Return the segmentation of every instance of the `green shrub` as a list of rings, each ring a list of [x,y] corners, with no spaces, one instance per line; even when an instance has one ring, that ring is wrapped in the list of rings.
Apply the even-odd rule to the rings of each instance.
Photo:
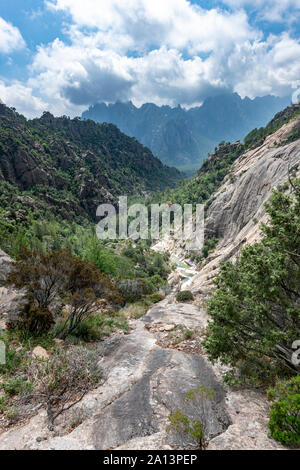
[[[147,283],[145,280],[139,279],[120,279],[117,283],[117,287],[121,295],[125,302],[132,303],[142,299],[143,295],[147,295],[152,293]]]
[[[88,349],[81,346],[74,346],[64,350],[56,351],[48,361],[34,361],[30,362],[27,372],[29,377],[33,377],[36,384],[35,396],[39,397],[45,404],[47,410],[48,426],[50,430],[54,430],[54,423],[57,417],[74,406],[81,401],[84,396],[91,390],[95,388],[101,379],[102,373],[99,364],[99,352],[95,349]]]
[[[145,315],[147,311],[148,308],[147,307],[143,302],[139,302],[139,303],[132,304],[126,307],[121,311],[125,318],[131,318],[138,319]]]
[[[19,368],[24,358],[24,351],[18,351],[9,345],[7,341],[2,337],[1,336],[1,340],[4,340],[6,344],[6,362],[4,365],[0,365],[0,374],[2,375],[6,374],[13,375]]]
[[[157,303],[165,299],[165,296],[161,294],[155,293],[157,294],[153,294],[149,297],[152,303]]]
[[[117,266],[116,257],[112,254],[101,244],[99,240],[94,237],[88,245],[87,252],[87,257],[89,261],[96,264],[100,272],[104,273],[108,275],[118,275],[118,270]]]
[[[20,377],[16,377],[8,380],[8,382],[3,384],[2,389],[10,396],[12,396],[21,394],[23,395],[31,391],[33,386],[32,386],[31,382],[27,381],[25,381]]]
[[[103,319],[96,315],[93,315],[88,318],[80,323],[76,329],[72,332],[72,336],[73,336],[82,340],[85,342],[91,342],[101,340],[103,336]]]
[[[299,375],[287,381],[277,383],[274,388],[269,389],[267,398],[273,402],[271,407],[270,414],[269,428],[273,438],[283,444],[292,447],[300,446],[300,377]]]
[[[194,337],[195,333],[193,330],[191,330],[187,329],[184,333],[184,337],[186,340],[191,339]]]
[[[174,432],[179,433],[181,432],[192,437],[195,441],[200,449],[204,449],[204,433],[203,426],[200,420],[191,420],[186,416],[184,415],[182,411],[178,410],[170,415],[168,419],[169,423],[167,427],[167,432]]]
[[[208,420],[204,418],[202,421],[193,419],[183,414],[182,410],[178,410],[172,413],[171,413],[168,419],[169,423],[167,427],[167,432],[183,433],[191,437],[196,443],[200,450],[205,450],[207,443],[208,431],[209,425]],[[207,387],[201,385],[195,390],[191,390],[186,394],[185,399],[186,403],[198,401],[200,412],[201,401],[203,407],[203,399],[212,400],[215,394],[214,390],[205,388]]]
[[[201,259],[203,259],[207,258],[210,252],[214,251],[215,248],[219,240],[215,237],[211,237],[213,238],[207,239],[205,240],[204,245],[201,252]]]
[[[274,378],[274,371],[281,375],[291,369],[298,371],[292,361],[292,343],[299,336],[300,326],[299,304],[300,294],[300,266],[299,262],[300,250],[300,180],[293,182],[290,195],[275,190],[266,208],[269,219],[268,224],[261,226],[263,236],[260,242],[245,247],[236,263],[227,262],[222,265],[215,282],[216,288],[208,304],[208,312],[213,320],[209,323],[207,339],[203,342],[211,360],[219,360],[223,363],[240,368],[242,363],[245,374],[252,370],[263,383]]]
[[[68,312],[58,334],[63,340],[74,331],[84,319],[99,310],[100,300],[104,298],[112,302],[117,303],[121,301],[116,289],[106,274],[100,272],[95,264],[72,255],[70,249],[63,249],[51,251],[44,253],[37,250],[33,251],[23,248],[20,253],[5,283],[20,288],[26,288],[28,301],[31,307],[21,315],[21,323],[30,333],[40,334],[49,328],[53,322],[50,306],[59,300],[62,305],[68,305]]]
[[[185,290],[186,291],[182,291],[177,294],[176,299],[179,302],[184,302],[193,301],[194,299],[194,297],[191,291]]]

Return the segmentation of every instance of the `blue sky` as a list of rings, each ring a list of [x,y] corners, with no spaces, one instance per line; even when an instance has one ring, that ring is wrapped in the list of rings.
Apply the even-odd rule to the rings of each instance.
[[[207,96],[232,91],[252,98],[269,94],[281,96],[291,95],[300,85],[300,0],[132,0],[0,0],[0,99],[29,117],[40,115],[45,108],[56,114],[78,115],[91,104],[101,101],[132,100],[137,106],[147,101],[175,106],[179,104],[188,107],[200,104]]]

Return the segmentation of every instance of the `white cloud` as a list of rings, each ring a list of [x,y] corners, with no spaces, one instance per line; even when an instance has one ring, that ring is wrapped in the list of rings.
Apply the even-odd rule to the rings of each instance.
[[[48,108],[48,104],[41,99],[33,95],[33,90],[29,87],[24,86],[19,82],[15,82],[10,85],[6,85],[3,81],[0,81],[0,97],[2,101],[8,106],[16,108],[19,113],[23,114],[29,118],[31,118],[42,114],[42,112]]]
[[[72,45],[67,45],[58,39],[48,46],[40,46],[32,66],[32,78],[28,84],[47,96],[47,99],[63,102],[69,113],[70,106],[75,106],[72,112],[79,113],[82,106],[100,101],[132,100],[138,105],[150,100],[159,104],[178,104],[189,105],[202,100],[208,95],[230,86],[219,77],[211,73],[211,61],[202,59],[201,55],[207,56],[221,50],[223,55],[228,55],[238,44],[250,39],[255,40],[261,38],[261,33],[250,27],[245,12],[229,13],[217,9],[206,10],[191,4],[185,0],[125,0],[84,0],[53,0],[47,4],[53,11],[62,10],[71,14],[73,23],[69,26],[69,34]]]
[[[7,22],[0,16],[0,53],[7,54],[19,49],[25,47],[25,43],[18,28]]]
[[[252,97],[268,94],[287,95],[299,84],[300,72],[300,42],[286,33],[264,39],[262,32],[249,25],[246,12],[239,9],[247,4],[249,0],[223,0],[235,10],[230,12],[219,9],[206,10],[185,0],[87,0],[47,0],[48,7],[54,11],[63,11],[70,15],[65,27],[69,35],[69,44],[57,39],[50,44],[38,46],[30,70],[30,78],[23,88],[23,109],[27,110],[26,99],[34,99],[33,112],[39,113],[43,106],[55,114],[79,115],[90,104],[102,101],[110,102],[131,100],[138,105],[147,102],[175,105],[179,103],[188,107],[200,102],[208,96],[228,90]],[[272,3],[276,6],[279,2],[253,0],[256,7]],[[13,84],[10,96],[18,98]],[[24,114],[30,115],[29,108]],[[287,4],[290,0],[281,0]]]
[[[49,0],[47,3],[50,9],[57,11],[62,10],[71,14],[75,26],[72,31],[73,40],[77,37],[82,41],[82,37],[77,30],[82,27],[96,28],[97,33],[87,38],[90,42],[92,37],[95,45],[116,50],[129,50],[144,51],[150,48],[164,46],[181,50],[186,50],[192,54],[210,51],[224,42],[223,46],[248,38],[255,38],[258,33],[249,26],[246,14],[242,12],[228,13],[217,9],[205,10],[185,0],[102,0],[84,0]]]
[[[163,46],[140,57],[127,57],[112,51],[102,51],[96,48],[92,49],[76,45],[68,46],[57,39],[52,45],[40,48],[32,66],[32,77],[28,84],[47,96],[48,100],[64,103],[68,108],[71,103],[76,107],[72,110],[77,114],[89,104],[102,101],[111,102],[118,100],[126,101],[130,99],[137,104],[141,104],[147,101],[159,104],[178,104],[189,105],[202,100],[207,96],[227,86],[219,77],[215,77],[211,72],[210,63],[196,56],[186,60],[177,49],[169,49]]]
[[[300,0],[222,0],[224,4],[225,4],[235,9],[240,8],[250,7],[252,10],[256,9],[260,18],[272,22],[286,22],[290,23],[297,22],[299,17],[300,11]]]

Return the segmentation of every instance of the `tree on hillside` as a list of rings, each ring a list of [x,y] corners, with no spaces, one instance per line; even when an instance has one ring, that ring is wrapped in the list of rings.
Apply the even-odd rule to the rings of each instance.
[[[99,271],[96,265],[86,260],[81,259],[72,255],[69,249],[63,249],[47,252],[33,251],[23,248],[13,266],[6,283],[21,289],[25,288],[29,305],[19,319],[23,326],[36,333],[49,329],[54,320],[52,314],[53,303],[60,304],[60,314],[65,306],[65,315],[58,334],[64,339],[77,328],[82,320],[99,309],[99,301],[104,298],[116,302],[120,301],[115,287],[107,276]]]
[[[299,374],[300,370],[292,359],[293,350],[292,346],[295,341],[300,339],[300,181],[296,180],[291,186],[291,191],[289,195],[281,191],[275,191],[266,207],[270,222],[262,226],[263,237],[261,242],[245,248],[236,264],[228,262],[223,265],[216,280],[216,289],[210,301],[208,310],[212,320],[209,325],[205,346],[212,360],[220,359],[222,363],[239,366],[243,374],[251,376],[270,372],[275,369],[276,373],[281,369]]]

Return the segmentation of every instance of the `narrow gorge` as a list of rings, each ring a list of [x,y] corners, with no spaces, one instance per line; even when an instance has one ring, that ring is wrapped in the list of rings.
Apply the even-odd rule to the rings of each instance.
[[[143,317],[129,320],[129,332],[118,331],[97,345],[103,378],[102,384],[86,395],[77,407],[85,410],[85,419],[73,430],[68,429],[68,412],[58,420],[55,432],[48,430],[45,411],[42,406],[30,420],[0,433],[0,449],[111,450],[150,449],[154,450],[195,448],[193,442],[185,435],[175,437],[166,432],[170,413],[180,410],[193,419],[208,422],[208,450],[247,449],[283,449],[283,446],[269,437],[268,426],[269,405],[262,391],[254,388],[232,389],[223,383],[223,377],[227,369],[219,364],[211,365],[201,344],[209,320],[205,306],[210,294],[220,263],[237,258],[242,247],[260,239],[260,224],[266,221],[264,205],[270,197],[273,189],[281,187],[289,180],[291,173],[299,175],[300,159],[300,137],[300,118],[299,113],[257,145],[241,154],[217,191],[211,196],[206,213],[206,231],[218,240],[216,247],[199,266],[188,257],[183,240],[175,240],[170,237],[162,239],[152,249],[159,252],[170,251],[172,263],[177,265],[169,277],[171,291],[163,300],[151,307]],[[196,389],[200,385],[215,392],[212,399],[202,397],[200,404],[186,403],[185,396],[191,390]],[[176,302],[177,292],[186,288],[193,293],[195,300],[189,303]],[[0,293],[3,319],[12,294],[3,287]],[[3,255],[1,261],[2,269],[9,264],[9,259]],[[184,335],[184,339],[176,342],[177,335]]]

